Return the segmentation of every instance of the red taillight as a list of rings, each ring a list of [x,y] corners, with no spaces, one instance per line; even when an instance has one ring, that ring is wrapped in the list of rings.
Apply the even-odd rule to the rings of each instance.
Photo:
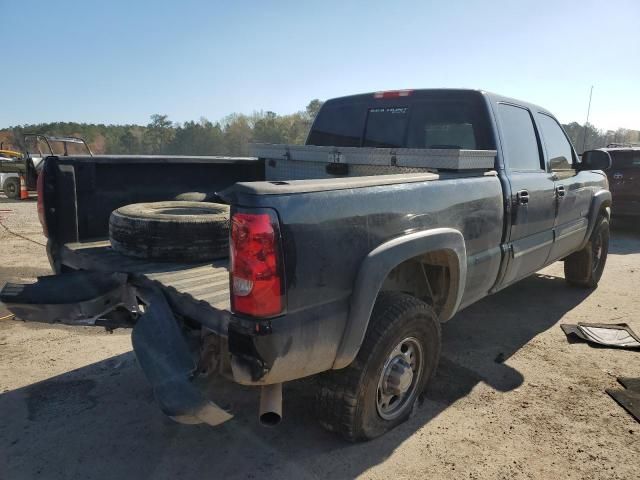
[[[234,313],[244,314],[255,317],[270,317],[280,314],[283,310],[283,294],[282,279],[279,250],[280,240],[277,220],[275,216],[267,213],[235,213],[231,220],[231,306]]]
[[[44,195],[44,167],[38,175],[37,180],[37,207],[38,217],[43,229],[43,234],[48,238],[48,230],[46,224],[45,208]]]
[[[392,98],[405,97],[410,96],[413,90],[397,90],[393,91],[382,91],[374,93],[374,98],[380,99],[383,98]]]

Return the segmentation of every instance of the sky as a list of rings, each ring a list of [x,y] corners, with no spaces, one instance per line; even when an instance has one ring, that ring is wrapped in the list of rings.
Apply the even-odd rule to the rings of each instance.
[[[640,1],[482,0],[396,1],[191,1],[94,0],[72,1],[0,0],[2,43],[0,63],[0,128],[31,123],[66,121],[113,124],[147,124],[152,113],[167,114],[175,123],[205,117],[215,122],[234,112],[273,111],[282,115],[304,109],[310,100],[390,89],[451,87],[478,88],[536,103],[552,111],[562,123],[586,121],[590,86],[594,88],[589,122],[602,129],[630,128],[640,130]]]

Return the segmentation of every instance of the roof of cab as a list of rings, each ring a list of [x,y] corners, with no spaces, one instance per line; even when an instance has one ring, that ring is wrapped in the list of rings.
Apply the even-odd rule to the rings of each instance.
[[[532,111],[543,113],[553,116],[553,114],[546,109],[537,105],[531,103],[497,94],[480,89],[441,88],[435,88],[433,89],[402,89],[373,92],[338,97],[327,100],[327,102],[340,101],[349,99],[356,100],[360,100],[369,99],[377,94],[388,92],[409,92],[408,95],[394,98],[405,98],[413,96],[418,96],[422,93],[434,93],[438,92],[445,93],[467,93],[480,95],[484,97],[491,103],[510,103],[528,108]]]
[[[605,147],[601,148],[601,150],[605,150],[610,152],[613,151],[615,152],[620,151],[640,151],[640,146],[632,146],[630,147]]]

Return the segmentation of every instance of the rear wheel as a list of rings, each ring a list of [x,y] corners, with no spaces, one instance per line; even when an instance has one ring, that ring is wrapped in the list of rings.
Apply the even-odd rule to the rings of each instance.
[[[382,292],[377,299],[363,343],[355,360],[346,368],[325,373],[318,377],[318,388],[316,396],[316,412],[321,424],[329,430],[340,434],[350,441],[358,441],[376,438],[408,419],[417,398],[435,372],[440,353],[440,326],[434,311],[425,303],[409,295],[397,292]]]
[[[6,196],[10,199],[19,199],[20,189],[19,179],[15,177],[10,177],[5,180],[3,187],[4,192]]]
[[[593,288],[597,286],[603,272],[606,262],[609,245],[609,223],[606,217],[603,216],[598,219],[591,236],[584,248],[572,254],[566,258],[564,264],[565,278],[568,283],[574,285],[587,288]]]

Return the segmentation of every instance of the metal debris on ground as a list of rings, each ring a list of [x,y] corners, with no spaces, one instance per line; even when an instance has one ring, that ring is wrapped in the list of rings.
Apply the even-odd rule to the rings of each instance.
[[[625,388],[621,389],[607,389],[605,390],[613,399],[630,413],[636,420],[640,422],[640,378],[628,378],[620,377],[616,379]]]
[[[580,339],[592,343],[604,346],[610,347],[630,349],[640,349],[640,337],[637,336],[626,323],[612,324],[588,323],[581,322],[577,324],[562,324],[561,327],[567,338],[571,340]]]

